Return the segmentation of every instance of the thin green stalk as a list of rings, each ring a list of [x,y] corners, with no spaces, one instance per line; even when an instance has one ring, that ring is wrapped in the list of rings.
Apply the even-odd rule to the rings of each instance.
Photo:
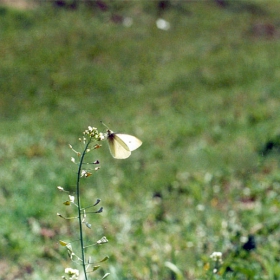
[[[82,262],[85,278],[85,280],[88,280],[87,275],[85,261],[84,246],[83,237],[82,218],[80,200],[80,183],[81,171],[84,157],[87,152],[88,147],[92,139],[91,137],[86,145],[84,150],[81,156],[78,170],[77,179],[76,191],[78,210],[79,227],[80,233],[80,241],[82,258]]]

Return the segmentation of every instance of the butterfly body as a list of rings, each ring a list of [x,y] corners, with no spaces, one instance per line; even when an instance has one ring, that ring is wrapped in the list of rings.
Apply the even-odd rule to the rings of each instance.
[[[109,144],[109,148],[112,156],[117,159],[123,159],[127,158],[131,155],[131,151],[135,150],[141,146],[143,142],[134,136],[126,134],[119,133],[115,133],[111,130],[107,130],[107,139]]]

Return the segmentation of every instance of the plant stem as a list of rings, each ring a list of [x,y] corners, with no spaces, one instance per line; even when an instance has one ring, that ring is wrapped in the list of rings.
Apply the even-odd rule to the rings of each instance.
[[[80,241],[82,258],[82,262],[85,278],[85,280],[88,280],[87,275],[85,261],[84,246],[83,237],[82,218],[81,210],[80,197],[80,182],[82,166],[84,157],[87,152],[88,147],[91,142],[92,139],[90,138],[87,143],[83,152],[81,156],[78,171],[77,176],[76,193],[77,197],[78,213],[79,225],[80,237]]]

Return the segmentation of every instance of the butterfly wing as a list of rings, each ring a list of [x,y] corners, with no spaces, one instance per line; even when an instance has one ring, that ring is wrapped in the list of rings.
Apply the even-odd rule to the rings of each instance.
[[[125,145],[129,151],[131,151],[135,150],[141,146],[142,145],[142,141],[134,136],[126,134],[124,134],[116,133],[115,135],[116,139],[117,139]]]
[[[109,134],[108,135],[108,140],[110,152],[113,157],[117,159],[123,159],[128,158],[131,154],[131,152],[128,147],[116,134],[112,133],[111,133]]]

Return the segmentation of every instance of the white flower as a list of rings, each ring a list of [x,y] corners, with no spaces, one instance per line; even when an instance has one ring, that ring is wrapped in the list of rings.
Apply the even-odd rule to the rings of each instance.
[[[81,173],[81,177],[88,177],[92,175],[93,174],[85,170],[82,170]]]
[[[66,268],[65,270],[65,274],[69,274],[67,275],[71,276],[70,280],[74,280],[78,279],[79,274],[79,270],[70,268]]]
[[[213,261],[222,263],[222,252],[213,252],[210,256],[210,257]]]
[[[108,240],[104,235],[101,239],[96,242],[96,243],[100,245],[108,242]]]
[[[96,138],[100,141],[102,141],[106,138],[105,137],[104,133],[100,132],[97,136]]]
[[[163,19],[159,18],[156,22],[157,28],[163,30],[167,31],[168,30],[170,29],[170,23],[167,21]]]
[[[92,132],[95,130],[97,130],[97,128],[89,126],[88,125],[88,129],[91,133]]]

